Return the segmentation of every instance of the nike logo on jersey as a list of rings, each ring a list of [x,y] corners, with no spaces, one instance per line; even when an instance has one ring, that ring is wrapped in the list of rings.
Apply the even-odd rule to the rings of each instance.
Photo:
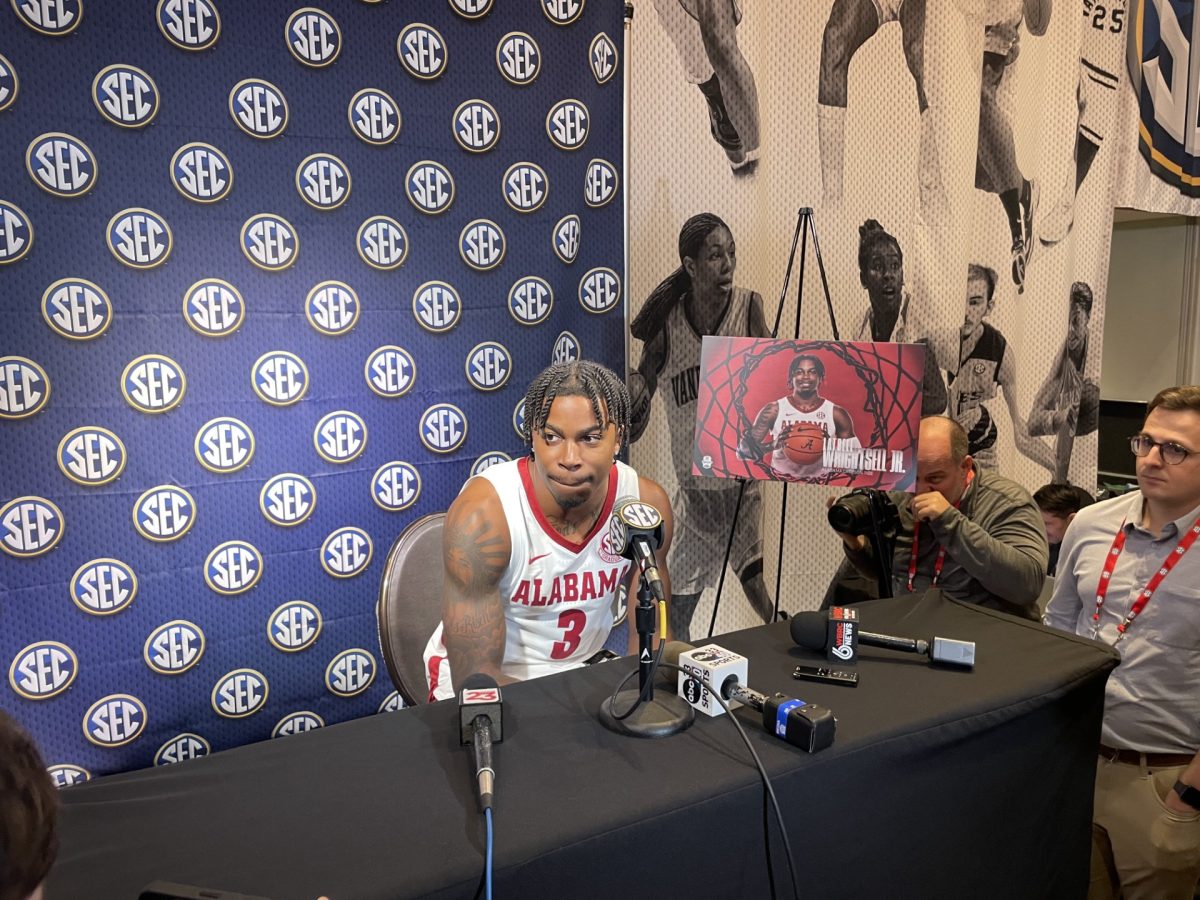
[[[550,553],[543,553],[529,558],[528,565],[532,565],[537,562],[537,561],[550,555]]]

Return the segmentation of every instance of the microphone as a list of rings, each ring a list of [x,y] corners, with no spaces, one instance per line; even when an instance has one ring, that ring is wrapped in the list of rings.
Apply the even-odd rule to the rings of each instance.
[[[925,655],[933,662],[973,668],[975,661],[975,642],[936,637],[930,641],[870,633],[857,628],[855,639],[860,644]],[[795,613],[791,618],[789,627],[793,641],[801,647],[831,654],[829,658],[854,659],[837,656],[829,639],[830,628],[835,613],[841,614],[858,611],[834,608],[827,614],[817,611]]]
[[[495,680],[491,676],[481,673],[475,673],[466,678],[459,693],[461,744],[474,744],[474,755],[476,766],[476,777],[481,806],[484,810],[491,809],[494,790],[495,773],[492,757],[492,743],[502,741],[502,703],[501,692]]]
[[[663,518],[655,507],[636,498],[622,498],[615,503],[609,529],[609,536],[614,552],[622,557],[636,562],[655,601],[665,601],[664,589],[656,564],[654,553],[663,543]]]
[[[746,658],[713,644],[698,647],[682,642],[670,641],[664,649],[664,660],[683,669],[678,674],[678,692],[693,708],[713,717],[721,715],[726,711],[712,698],[715,693],[732,706],[744,704],[762,713],[762,723],[764,730],[812,754],[833,744],[837,720],[828,708],[777,693],[770,696],[752,689],[744,683],[748,666]]]

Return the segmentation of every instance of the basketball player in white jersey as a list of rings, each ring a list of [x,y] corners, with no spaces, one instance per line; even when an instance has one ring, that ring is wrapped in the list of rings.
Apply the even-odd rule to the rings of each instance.
[[[640,360],[629,381],[633,407],[630,442],[640,439],[649,419],[651,399],[660,387],[677,483],[671,499],[679,538],[673,544],[670,559],[674,591],[670,607],[672,633],[677,640],[691,641],[690,624],[704,589],[717,585],[728,546],[730,568],[737,573],[746,596],[761,621],[770,623],[775,608],[763,580],[761,527],[762,505],[760,486],[751,480],[742,489],[734,480],[693,476],[693,439],[696,427],[702,339],[704,335],[770,337],[759,294],[734,284],[736,269],[736,244],[728,226],[714,213],[700,213],[686,220],[678,237],[679,267],[656,287],[631,325],[631,335],[645,342]]]
[[[621,582],[638,577],[632,563],[613,552],[608,529],[617,500],[636,497],[658,509],[664,519],[664,538],[656,557],[666,596],[670,596],[670,579],[666,561],[674,527],[670,506],[662,488],[615,459],[626,438],[630,414],[629,392],[613,372],[595,363],[580,361],[549,366],[530,384],[525,401],[524,436],[530,455],[491,467],[469,480],[448,510],[443,537],[443,619],[426,646],[425,659],[431,700],[448,698],[468,675],[484,672],[503,685],[577,667],[602,648],[611,630],[616,599]],[[631,629],[630,648],[636,651],[638,635]]]
[[[739,453],[748,458],[762,458],[768,448],[771,452],[770,467],[779,479],[793,481],[810,479],[818,476],[825,470],[821,462],[802,463],[793,460],[785,453],[785,444],[794,426],[802,424],[815,424],[821,428],[826,441],[835,438],[854,442],[841,445],[845,449],[857,448],[858,444],[853,423],[847,411],[821,395],[820,391],[825,375],[824,362],[813,354],[799,354],[789,366],[788,379],[793,391],[790,395],[764,405],[739,447]]]

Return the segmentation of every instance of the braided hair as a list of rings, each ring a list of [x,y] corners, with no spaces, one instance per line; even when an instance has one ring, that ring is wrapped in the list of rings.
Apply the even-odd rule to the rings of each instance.
[[[552,364],[536,376],[528,388],[525,399],[522,435],[525,445],[532,448],[534,432],[545,426],[554,399],[559,396],[578,396],[588,398],[597,421],[605,428],[610,424],[616,427],[619,443],[625,445],[631,420],[631,405],[630,396],[624,383],[614,372],[600,364],[585,359],[572,362]]]
[[[691,287],[691,279],[682,265],[683,259],[696,257],[708,236],[718,228],[730,229],[719,216],[712,213],[700,213],[687,219],[681,229],[678,240],[678,253],[681,265],[655,288],[630,326],[631,336],[647,342],[664,328],[670,311],[679,300]]]

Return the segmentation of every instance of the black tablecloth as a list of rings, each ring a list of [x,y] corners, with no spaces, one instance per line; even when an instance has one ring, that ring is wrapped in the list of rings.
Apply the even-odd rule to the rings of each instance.
[[[1107,648],[987,610],[944,600],[935,592],[926,597],[875,601],[860,608],[864,629],[914,637],[943,636],[977,641],[977,666],[971,671],[934,667],[918,656],[860,647],[858,688],[794,681],[791,668],[820,658],[791,644],[786,622],[726,635],[718,643],[749,657],[749,686],[768,694],[777,691],[830,707],[839,719],[835,745],[812,756],[765,733],[751,709],[737,711],[776,786],[806,898],[931,897],[1083,897],[1086,885],[1092,790],[1105,678],[1117,659]],[[60,855],[47,885],[49,899],[133,897],[148,881],[162,879],[276,898],[472,897],[482,868],[484,830],[476,802],[470,751],[459,744],[458,711],[453,701],[377,716],[223,752],[174,766],[113,776],[63,790]],[[505,688],[504,741],[496,746],[495,896],[508,898],[761,897],[768,895],[762,840],[763,790],[746,750],[729,722],[700,716],[689,731],[660,741],[621,737],[598,724],[597,709],[632,661],[623,660]],[[782,846],[773,842],[776,882],[788,896]]]

